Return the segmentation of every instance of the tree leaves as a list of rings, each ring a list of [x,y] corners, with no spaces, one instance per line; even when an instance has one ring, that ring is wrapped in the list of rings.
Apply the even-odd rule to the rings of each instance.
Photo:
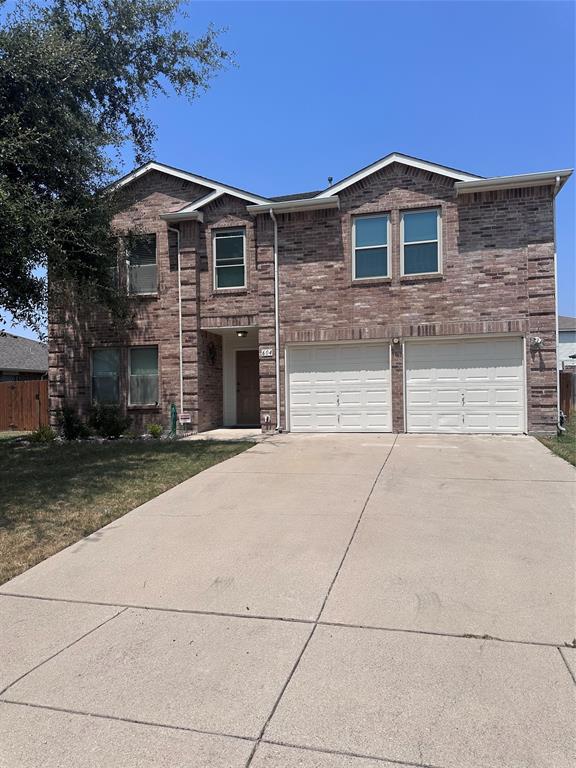
[[[0,30],[0,304],[19,321],[39,330],[45,312],[48,290],[42,270],[49,265],[51,294],[63,283],[73,284],[92,299],[113,305],[110,276],[117,257],[117,242],[109,227],[119,204],[114,193],[103,189],[115,172],[112,159],[126,143],[131,144],[138,164],[149,160],[156,130],[144,113],[147,102],[157,94],[172,92],[193,100],[208,86],[213,75],[233,59],[218,43],[219,32],[211,27],[195,41],[173,25],[184,13],[179,0],[53,0],[33,5],[10,16]]]

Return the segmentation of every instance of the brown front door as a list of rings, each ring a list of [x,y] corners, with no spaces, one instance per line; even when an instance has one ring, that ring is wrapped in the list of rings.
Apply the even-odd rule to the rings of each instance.
[[[237,424],[245,426],[258,426],[260,421],[259,394],[259,358],[257,350],[237,350],[236,355],[237,401]]]

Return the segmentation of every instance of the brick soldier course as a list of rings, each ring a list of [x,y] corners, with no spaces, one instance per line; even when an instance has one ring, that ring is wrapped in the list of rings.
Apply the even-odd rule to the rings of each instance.
[[[407,339],[418,337],[479,337],[506,334],[525,337],[528,432],[554,432],[557,420],[554,200],[559,185],[551,178],[471,191],[457,190],[451,170],[395,154],[392,161],[338,190],[339,207],[323,210],[276,211],[279,263],[281,428],[286,428],[284,350],[291,343]],[[275,346],[274,288],[274,227],[270,215],[252,215],[247,207],[260,201],[230,187],[198,209],[204,220],[165,221],[164,216],[211,195],[217,182],[198,183],[173,174],[173,169],[155,164],[124,180],[125,208],[113,224],[121,234],[132,229],[157,235],[158,294],[130,297],[135,321],[119,331],[104,309],[73,307],[65,312],[49,312],[49,371],[51,411],[54,415],[66,400],[85,415],[91,406],[91,349],[110,346],[121,348],[120,403],[127,408],[137,430],[152,421],[166,423],[171,403],[180,404],[180,356],[177,241],[171,227],[179,230],[183,389],[183,409],[191,414],[193,429],[203,430],[223,424],[223,328],[255,328],[260,348]],[[400,212],[425,208],[441,210],[442,274],[401,276]],[[379,211],[390,216],[389,277],[357,282],[352,274],[352,217]],[[213,231],[228,227],[244,229],[246,236],[246,289],[222,290],[214,289]],[[127,349],[139,345],[158,345],[159,399],[158,407],[127,407]],[[276,428],[276,386],[274,357],[260,359],[260,419],[263,429]],[[393,345],[391,362],[393,431],[404,432],[403,345]],[[536,350],[529,340],[535,335],[543,340]]]

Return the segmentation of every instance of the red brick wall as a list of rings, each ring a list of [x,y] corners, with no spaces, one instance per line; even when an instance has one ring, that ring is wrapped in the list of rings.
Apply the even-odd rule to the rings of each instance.
[[[199,335],[198,354],[199,395],[198,430],[202,431],[222,426],[223,422],[223,371],[222,336],[207,332],[201,331]]]
[[[556,421],[553,238],[553,200],[551,188],[502,191],[456,197],[452,180],[396,163],[339,193],[341,209],[278,216],[280,271],[282,369],[285,343],[423,336],[445,336],[511,332],[544,337],[544,348],[531,363],[528,399],[529,427],[530,431],[552,431]],[[443,272],[441,277],[400,276],[400,211],[420,207],[438,207],[442,210]],[[391,216],[390,278],[357,283],[352,280],[351,228],[353,215],[386,211]],[[394,430],[404,431],[401,350],[395,354],[392,374]],[[269,224],[260,216],[262,236],[269,239]],[[262,405],[272,417],[273,402],[264,398]],[[282,409],[285,402],[284,374],[282,370]]]
[[[542,336],[545,345],[537,353],[527,349],[529,430],[553,432],[556,421],[556,393],[553,198],[551,187],[483,193],[456,197],[452,180],[395,163],[340,193],[341,210],[278,215],[280,266],[282,427],[284,423],[284,345],[295,342],[432,337],[502,333]],[[213,331],[226,326],[259,326],[259,346],[274,347],[273,225],[268,215],[249,216],[245,202],[226,194],[204,208],[204,223],[180,223],[184,398],[184,410],[192,412],[194,428],[213,426],[222,421],[222,370],[220,337]],[[125,212],[114,222],[121,231],[132,227],[158,235],[159,296],[131,299],[134,318],[129,328],[116,328],[104,311],[91,308],[89,312],[70,307],[62,314],[51,308],[49,349],[51,407],[54,411],[66,398],[86,413],[90,400],[90,347],[104,345],[158,344],[161,375],[161,404],[157,412],[130,411],[136,424],[167,420],[170,403],[179,403],[179,347],[177,263],[169,254],[167,225],[158,215],[205,195],[209,189],[153,171],[128,187]],[[418,207],[440,207],[442,212],[443,274],[439,277],[400,277],[399,212]],[[351,228],[353,215],[385,211],[391,215],[390,279],[354,283],[352,279]],[[215,292],[213,288],[212,232],[221,227],[245,227],[247,242],[247,289]],[[275,428],[275,360],[261,359],[261,418],[264,428]],[[393,428],[403,432],[402,345],[392,355]],[[207,340],[212,340],[219,351],[220,364],[207,365]]]
[[[123,355],[121,406],[128,411],[134,429],[140,431],[150,422],[168,423],[170,405],[174,402],[179,408],[179,348],[177,264],[173,253],[169,254],[167,225],[158,214],[171,210],[176,210],[185,204],[206,194],[209,189],[153,171],[136,180],[126,191],[126,210],[115,219],[115,226],[120,233],[132,228],[143,233],[155,233],[157,238],[158,295],[153,297],[134,297],[130,299],[131,322],[125,327],[117,325],[106,311],[95,307],[86,308],[70,305],[62,310],[51,306],[49,313],[49,387],[52,418],[65,401],[75,405],[82,416],[86,416],[90,407],[91,392],[90,373],[90,350],[99,346],[118,346],[123,349],[140,344],[158,345],[159,352],[160,390],[160,408],[127,408],[126,374],[127,354]],[[183,261],[183,283],[189,273],[191,265]],[[189,386],[186,407],[192,409],[192,391]]]

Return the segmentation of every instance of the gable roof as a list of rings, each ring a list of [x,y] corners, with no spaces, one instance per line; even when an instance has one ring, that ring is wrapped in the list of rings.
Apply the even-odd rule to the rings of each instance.
[[[452,179],[458,195],[472,192],[499,189],[508,189],[555,184],[555,195],[572,174],[572,169],[548,172],[496,177],[483,177],[400,153],[393,152],[322,190],[272,197],[263,197],[232,186],[155,161],[149,162],[122,177],[107,188],[114,189],[121,187],[152,171],[163,173],[203,186],[210,191],[198,199],[187,203],[179,209],[166,212],[160,216],[169,222],[190,219],[203,221],[202,207],[223,195],[228,194],[249,202],[249,208],[273,203],[280,210],[280,204],[295,201],[302,210],[310,208],[304,205],[304,200],[317,200],[336,199],[339,192],[394,163],[398,163]]]
[[[576,330],[576,318],[568,316],[558,316],[558,326],[560,331],[571,331]]]
[[[152,171],[160,172],[207,187],[220,194],[229,194],[246,200],[252,203],[262,203],[267,201],[267,198],[253,194],[241,189],[217,182],[211,179],[195,174],[161,163],[154,161],[150,161],[122,177],[114,183],[110,185],[109,189],[116,189],[132,182],[138,178]]]
[[[23,371],[33,371],[46,372],[48,368],[48,354],[47,345],[37,341],[7,333],[8,334],[0,334],[0,370]]]
[[[321,198],[336,194],[346,188],[396,162],[409,166],[454,179],[456,181],[469,181],[481,179],[482,177],[474,175],[445,166],[440,165],[399,153],[393,152],[336,183],[319,193],[317,197]]]

